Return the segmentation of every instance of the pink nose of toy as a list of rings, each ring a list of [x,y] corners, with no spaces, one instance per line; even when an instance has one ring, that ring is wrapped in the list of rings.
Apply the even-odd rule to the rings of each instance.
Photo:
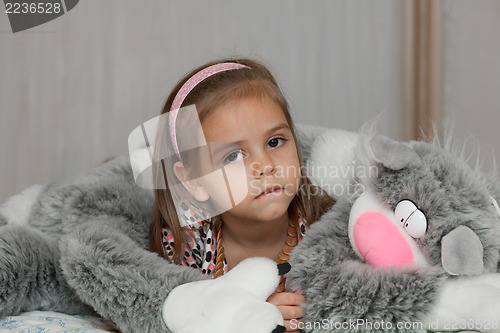
[[[375,267],[404,266],[413,264],[415,258],[409,245],[399,229],[385,216],[377,212],[367,212],[359,216],[356,220],[353,229],[353,240],[359,252],[371,266]]]

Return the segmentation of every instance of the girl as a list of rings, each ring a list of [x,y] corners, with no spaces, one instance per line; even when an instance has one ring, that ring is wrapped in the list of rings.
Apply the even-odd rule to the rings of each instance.
[[[234,59],[213,62],[196,69],[181,80],[169,96],[162,111],[169,116],[169,133],[160,130],[157,142],[164,142],[161,135],[166,135],[175,153],[171,162],[163,163],[156,170],[155,175],[166,175],[169,185],[175,180],[183,184],[184,194],[179,194],[168,189],[156,189],[150,232],[150,249],[171,262],[194,267],[215,278],[225,274],[245,258],[257,256],[268,257],[280,263],[286,262],[293,248],[302,237],[308,225],[318,220],[323,213],[333,205],[334,200],[318,188],[313,186],[303,170],[303,162],[287,103],[274,78],[262,64],[248,59]],[[241,187],[231,187],[232,200],[230,207],[212,202],[212,216],[206,219],[201,211],[228,186],[227,179],[231,169],[226,169],[226,184],[196,181],[197,177],[207,173],[199,159],[205,154],[199,149],[184,153],[179,147],[194,147],[188,143],[197,138],[196,131],[182,128],[179,119],[188,105],[194,105],[201,125],[213,171],[214,160],[222,161],[220,166],[234,168],[238,165],[244,165],[243,172],[234,171],[232,175],[242,175],[247,191],[242,191]],[[291,333],[290,320],[302,318],[304,312],[300,305],[305,299],[298,293],[284,292],[284,278],[275,293],[268,298],[268,302],[276,305],[282,314],[287,331]],[[215,142],[224,143],[236,148],[217,156]],[[189,228],[185,227],[184,218],[194,221]]]

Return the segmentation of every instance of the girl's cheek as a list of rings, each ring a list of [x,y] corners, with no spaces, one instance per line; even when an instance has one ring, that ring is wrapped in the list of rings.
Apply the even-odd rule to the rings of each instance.
[[[246,169],[245,165],[242,160],[241,162],[237,162],[228,167],[225,168],[226,174],[226,178],[232,195],[233,201],[236,205],[245,199],[248,194],[249,190],[249,184],[248,180],[250,179]]]
[[[260,188],[259,183],[258,181],[254,179],[250,179],[248,183],[248,196],[253,197],[254,197],[260,194],[261,189]]]

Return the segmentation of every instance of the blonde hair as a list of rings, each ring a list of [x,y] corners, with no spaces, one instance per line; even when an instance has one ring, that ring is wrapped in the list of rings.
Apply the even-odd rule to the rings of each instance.
[[[295,143],[300,165],[300,177],[299,190],[289,206],[288,212],[295,222],[298,229],[297,213],[298,209],[309,224],[318,220],[322,214],[336,202],[321,189],[313,185],[304,173],[302,153],[296,137],[292,119],[289,112],[288,104],[270,71],[262,64],[254,60],[246,59],[225,59],[219,61],[211,62],[195,69],[184,77],[176,86],[169,95],[163,108],[161,114],[169,112],[173,101],[179,90],[186,81],[201,70],[218,63],[231,62],[247,65],[249,68],[221,72],[211,76],[199,83],[186,97],[182,106],[195,104],[198,114],[201,123],[218,107],[230,100],[247,97],[265,97],[269,98],[279,105],[283,112],[292,133]],[[162,229],[166,227],[171,230],[174,238],[173,262],[181,265],[186,243],[185,234],[178,218],[172,196],[168,189],[156,189],[149,234],[150,238],[150,250],[169,260],[162,241]],[[216,228],[220,225],[220,215],[210,219]],[[182,134],[180,134],[178,140],[182,140]]]

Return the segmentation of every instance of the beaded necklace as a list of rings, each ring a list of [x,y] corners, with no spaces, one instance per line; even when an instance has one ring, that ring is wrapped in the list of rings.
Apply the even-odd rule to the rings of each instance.
[[[285,243],[278,256],[276,263],[279,264],[287,262],[293,249],[298,243],[298,232],[297,228],[293,224],[292,219],[289,219],[286,239]],[[217,253],[215,270],[214,274],[214,278],[217,278],[223,275],[224,261],[225,258],[222,237],[222,223],[221,222],[216,232],[217,235],[216,238],[217,245],[216,249]],[[275,291],[277,292],[281,292],[285,291],[285,284],[286,278],[281,275],[279,284]]]

